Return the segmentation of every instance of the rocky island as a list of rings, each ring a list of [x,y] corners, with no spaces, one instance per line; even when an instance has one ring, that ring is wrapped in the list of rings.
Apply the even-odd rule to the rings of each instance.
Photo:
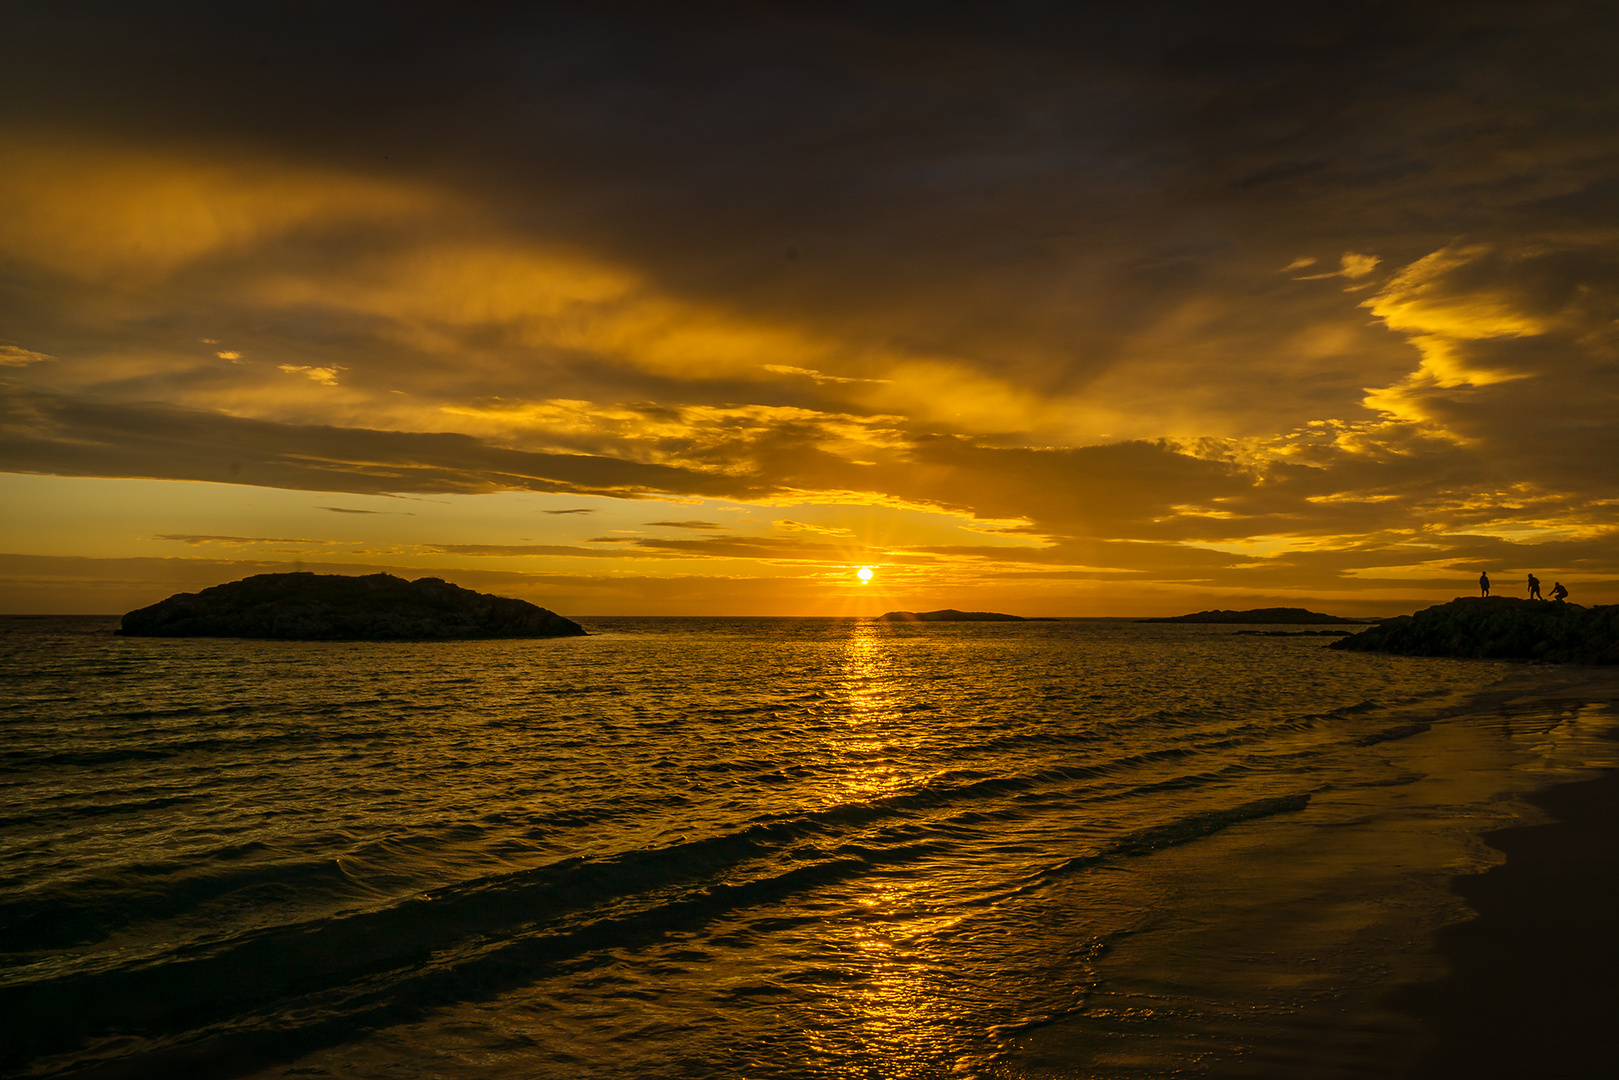
[[[295,572],[258,575],[191,593],[182,593],[124,615],[117,633],[127,636],[162,637],[225,637],[284,640],[418,641],[578,636],[586,633],[579,624],[526,601],[475,592],[429,576],[411,582],[385,573],[355,576]]]
[[[878,621],[901,622],[993,621],[1029,621],[1022,617],[1008,614],[989,612],[969,612],[952,609],[941,609],[936,611],[922,612],[898,611],[887,612],[877,617]]]
[[[1331,643],[1327,648],[1421,656],[1533,660],[1593,664],[1619,664],[1619,604],[1588,608],[1574,604],[1505,597],[1468,597],[1383,622],[1378,626]]]
[[[1358,619],[1322,614],[1295,607],[1272,607],[1246,610],[1209,610],[1180,616],[1137,619],[1137,623],[1267,624],[1348,624],[1363,625],[1380,621],[1375,619]]]

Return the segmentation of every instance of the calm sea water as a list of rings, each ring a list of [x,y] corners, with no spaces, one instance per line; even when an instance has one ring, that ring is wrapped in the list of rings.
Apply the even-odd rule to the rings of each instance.
[[[1477,831],[1521,813],[1511,794],[1608,760],[1607,711],[1567,696],[1525,704],[1475,695],[1504,678],[1518,688],[1551,676],[1511,665],[1338,654],[1319,638],[1238,637],[1231,628],[1081,621],[893,626],[854,620],[592,619],[584,639],[441,644],[328,644],[116,639],[109,619],[0,619],[0,1072],[72,1076],[799,1077],[1383,1075],[1423,1034],[1377,1004],[1389,980],[1436,975],[1422,935],[1458,915],[1444,876],[1490,862]]]

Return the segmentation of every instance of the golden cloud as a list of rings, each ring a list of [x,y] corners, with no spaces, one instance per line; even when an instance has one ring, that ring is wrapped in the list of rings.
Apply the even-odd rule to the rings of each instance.
[[[25,349],[12,345],[0,345],[0,366],[14,366],[19,367],[31,364],[51,361],[57,358],[46,354]]]
[[[338,372],[344,369],[338,366],[319,366],[279,364],[278,369],[289,374],[301,374],[313,381],[324,385],[333,386],[338,385]],[[235,357],[226,357],[231,360]]]
[[[111,145],[41,143],[13,139],[0,143],[0,202],[9,208],[0,218],[0,252],[79,278],[99,278],[111,274],[160,275],[197,260],[227,252],[244,252],[295,229],[359,222],[394,223],[429,212],[442,200],[423,188],[263,159],[221,160],[216,156]]]
[[[1465,271],[1496,252],[1490,245],[1449,245],[1401,269],[1377,295],[1362,304],[1391,329],[1404,333],[1422,356],[1418,370],[1394,385],[1366,390],[1365,406],[1392,419],[1442,428],[1427,400],[1435,390],[1482,387],[1526,377],[1525,373],[1479,364],[1467,345],[1491,339],[1531,337],[1547,332],[1549,322],[1524,310],[1509,291],[1490,282],[1468,281]],[[1452,431],[1444,434],[1455,441],[1466,441],[1466,437]]]

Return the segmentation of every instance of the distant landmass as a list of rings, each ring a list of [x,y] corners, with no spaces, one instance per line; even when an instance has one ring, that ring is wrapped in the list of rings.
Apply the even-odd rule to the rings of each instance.
[[[1181,616],[1137,619],[1142,623],[1268,624],[1348,624],[1363,625],[1380,621],[1373,619],[1355,619],[1324,614],[1293,607],[1273,607],[1247,610],[1209,610]]]
[[[1303,630],[1289,631],[1267,630],[1255,630],[1249,629],[1236,631],[1236,635],[1243,636],[1288,637],[1311,636],[1319,636],[1340,637],[1353,633],[1353,631],[1339,629],[1335,630]]]
[[[415,641],[578,636],[586,633],[579,624],[526,601],[475,592],[429,576],[411,582],[385,573],[357,576],[296,572],[258,575],[191,593],[182,593],[123,616],[119,635],[151,637],[224,637],[285,640],[318,640]]]
[[[1505,597],[1468,597],[1382,622],[1376,627],[1330,643],[1328,648],[1424,656],[1536,660],[1608,665],[1619,664],[1619,604],[1587,608],[1580,605]]]
[[[881,621],[904,622],[988,621],[1029,621],[1020,616],[990,612],[967,612],[954,609],[943,609],[929,612],[894,611],[885,613],[877,618]]]

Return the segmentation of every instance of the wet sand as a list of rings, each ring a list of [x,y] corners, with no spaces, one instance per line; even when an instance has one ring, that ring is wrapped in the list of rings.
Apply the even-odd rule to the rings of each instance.
[[[1399,727],[1400,738],[1376,744],[1401,775],[1396,787],[1323,790],[1307,811],[1160,855],[1182,885],[1170,914],[1139,936],[1115,942],[1100,963],[1100,982],[1076,1012],[1022,1038],[1005,1074],[1023,1080],[1134,1080],[1174,1075],[1259,1080],[1599,1077],[1619,1075],[1609,1013],[1619,1000],[1619,769],[1614,769],[1612,718],[1619,710],[1619,669],[1524,667],[1441,721]]]
[[[1551,823],[1506,829],[1485,835],[1486,842],[1506,855],[1505,863],[1482,874],[1456,878],[1452,886],[1479,918],[1440,930],[1437,942],[1453,973],[1441,981],[1395,993],[1390,1003],[1418,1017],[1439,1041],[1421,1057],[1408,1075],[1414,1078],[1548,1077],[1607,1077],[1619,1070],[1613,1012],[1619,1001],[1619,917],[1619,771],[1593,779],[1560,785],[1526,797],[1557,819]]]
[[[1549,814],[1550,821],[1487,832],[1482,840],[1505,855],[1505,862],[1485,872],[1454,878],[1450,887],[1478,916],[1438,931],[1436,944],[1451,971],[1438,982],[1403,988],[1390,995],[1388,1004],[1420,1019],[1436,1040],[1406,1075],[1416,1080],[1468,1077],[1606,1077],[1619,1074],[1619,1037],[1613,1033],[1613,1012],[1619,1001],[1619,917],[1619,769],[1592,778],[1556,785],[1523,797]],[[1619,669],[1571,668],[1533,697],[1619,703]]]

